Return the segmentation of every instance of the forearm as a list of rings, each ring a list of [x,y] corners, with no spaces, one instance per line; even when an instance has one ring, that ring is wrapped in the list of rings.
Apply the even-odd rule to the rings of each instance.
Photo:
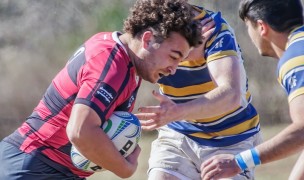
[[[241,105],[241,98],[244,92],[242,92],[241,87],[245,85],[246,82],[242,80],[240,76],[245,73],[240,73],[242,67],[237,56],[228,56],[208,63],[208,69],[211,77],[216,88],[206,93],[201,97],[195,100],[187,102],[183,106],[185,111],[185,119],[197,119],[208,118],[226,114],[237,108]]]
[[[262,163],[266,163],[280,159],[286,157],[299,151],[299,150],[303,150],[304,144],[304,113],[303,108],[304,96],[302,95],[293,99],[289,104],[290,114],[292,123],[282,131],[270,140],[258,146],[257,148],[259,152]]]
[[[197,99],[178,105],[180,109],[176,112],[182,112],[180,113],[184,115],[183,119],[187,119],[187,120],[207,118],[213,117],[224,114],[233,110],[239,107],[241,103],[241,98],[240,91],[237,89],[233,88],[230,86],[224,86],[223,84],[223,86],[215,88],[215,89],[207,93],[203,96]]]
[[[303,150],[304,144],[304,127],[302,124],[298,123],[293,123],[287,127],[273,138],[267,141],[256,147],[259,153],[262,165],[263,164],[268,163],[277,160],[281,159],[293,154],[298,151]]]
[[[69,122],[67,126],[67,134],[70,141],[84,156],[96,164],[112,172],[121,177],[128,177],[132,175],[137,167],[131,165],[119,152],[109,138],[105,133],[100,127],[101,121],[95,111],[85,105],[77,104],[73,106],[73,107]],[[120,168],[124,166],[126,168]]]
[[[129,177],[134,173],[128,167],[129,163],[127,161],[119,152],[112,142],[108,137],[102,130],[100,127],[95,127],[87,130],[84,130],[78,134],[80,135],[70,140],[76,148],[87,158],[103,168],[108,170],[123,178],[124,177]],[[120,168],[124,166],[126,168]]]

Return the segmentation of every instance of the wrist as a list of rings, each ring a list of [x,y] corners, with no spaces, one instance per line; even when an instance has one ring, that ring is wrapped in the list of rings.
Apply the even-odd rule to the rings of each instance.
[[[185,103],[179,103],[181,104],[176,104],[176,106],[174,112],[176,112],[177,118],[179,120],[183,120],[188,119],[188,110],[189,110],[187,106],[185,106]]]
[[[134,166],[126,160],[126,162],[124,166],[120,166],[125,168],[119,168],[119,170],[117,174],[115,174],[122,178],[128,178],[133,175],[134,171],[135,173],[136,168],[134,168]]]
[[[243,171],[247,169],[250,169],[262,163],[261,162],[258,152],[255,148],[254,148],[247,150],[240,153],[235,156],[235,160],[240,169]]]

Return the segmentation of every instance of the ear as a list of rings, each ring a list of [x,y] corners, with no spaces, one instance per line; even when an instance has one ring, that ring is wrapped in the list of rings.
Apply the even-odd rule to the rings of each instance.
[[[261,36],[262,37],[268,36],[267,35],[269,31],[269,27],[267,23],[266,23],[262,20],[257,20],[257,24],[259,32]]]
[[[145,31],[142,36],[142,45],[144,49],[148,49],[149,46],[151,46],[154,39],[153,33],[150,31]]]

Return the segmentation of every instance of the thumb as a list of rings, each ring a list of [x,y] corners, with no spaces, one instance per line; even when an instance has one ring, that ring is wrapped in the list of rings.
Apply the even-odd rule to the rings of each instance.
[[[157,99],[160,103],[166,101],[168,98],[164,95],[160,94],[160,93],[155,91],[154,89],[152,92],[152,96],[153,95],[155,99]]]

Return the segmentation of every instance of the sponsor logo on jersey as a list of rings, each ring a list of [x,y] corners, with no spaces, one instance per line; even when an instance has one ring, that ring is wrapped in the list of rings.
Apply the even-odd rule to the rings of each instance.
[[[297,80],[295,75],[293,76],[289,79],[290,88],[293,88],[297,86]]]
[[[96,96],[105,106],[109,106],[116,96],[117,92],[109,85],[103,82],[102,82],[98,89],[97,90],[95,94],[95,98]]]
[[[215,47],[216,49],[221,48],[222,48],[223,44],[223,39],[225,38],[221,38],[216,44]]]
[[[135,99],[134,95],[132,95],[129,99],[128,105],[127,108],[130,108],[132,105]]]

